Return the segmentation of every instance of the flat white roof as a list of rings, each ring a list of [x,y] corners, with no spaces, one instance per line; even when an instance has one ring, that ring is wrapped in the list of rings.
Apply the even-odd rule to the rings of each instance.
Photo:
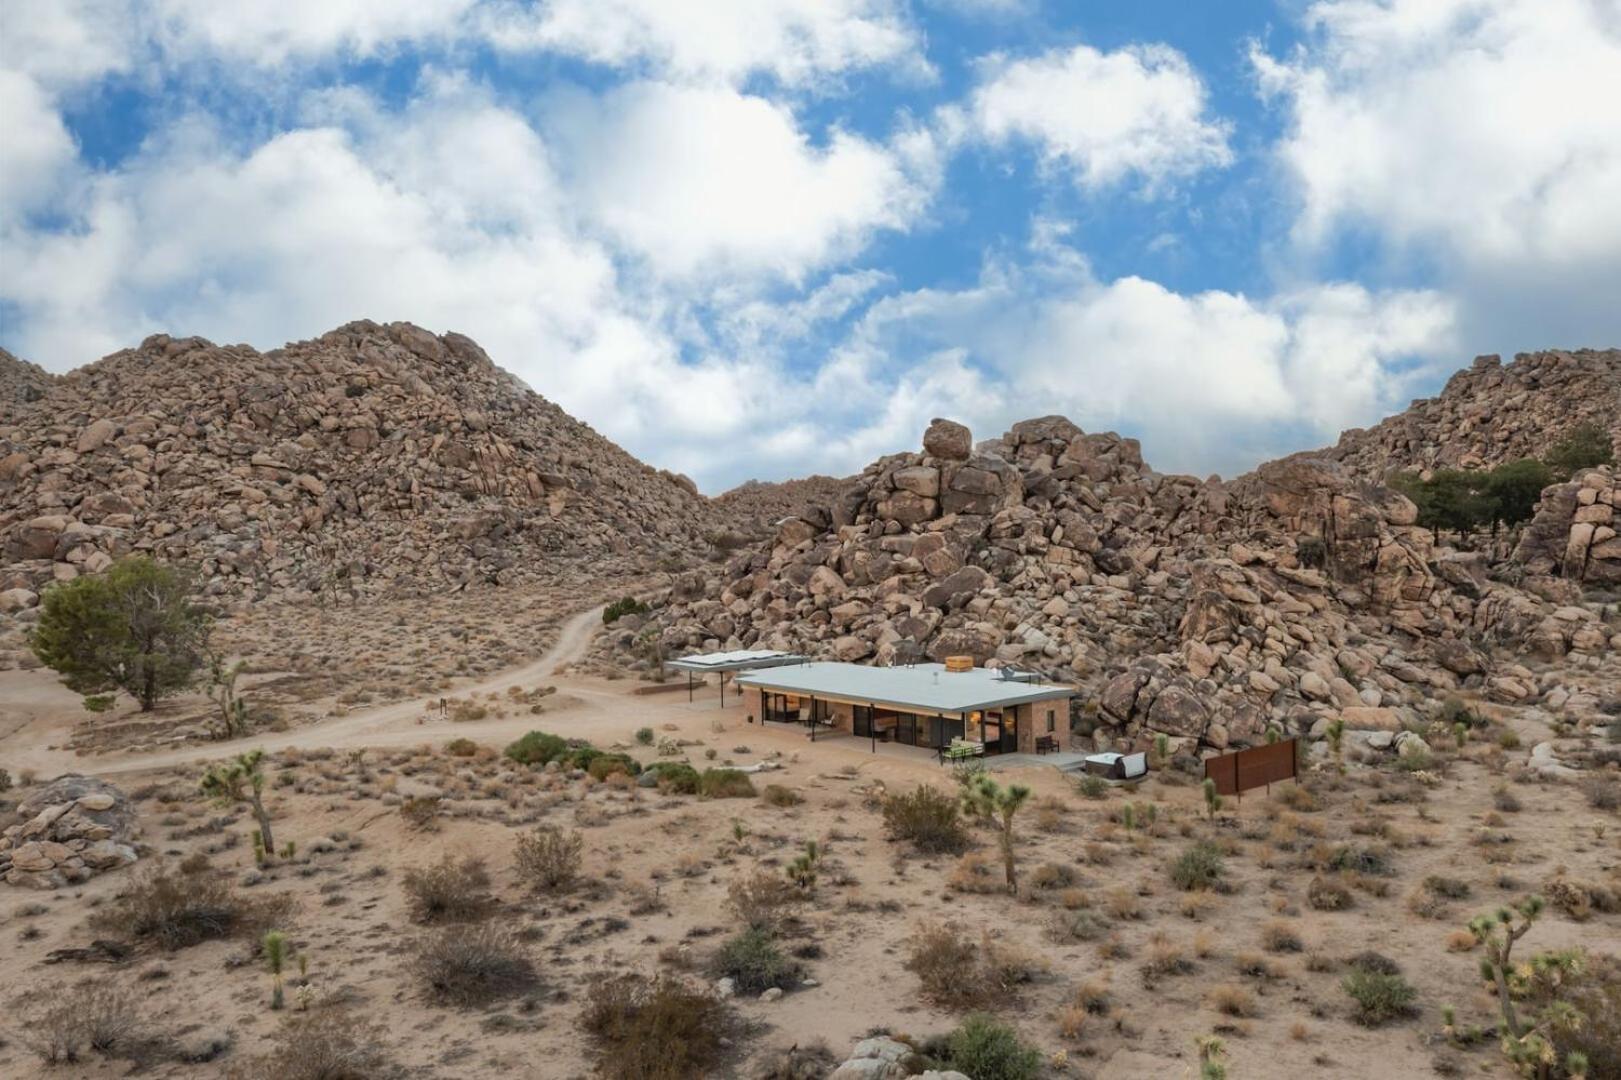
[[[806,659],[802,655],[776,650],[733,650],[735,651],[693,655],[666,662],[666,666],[686,671],[730,671],[799,663]]]
[[[962,672],[949,672],[940,663],[886,668],[836,662],[815,662],[737,677],[736,685],[874,704],[923,714],[962,713],[1076,695],[1072,686],[1003,679],[994,669],[976,668]]]

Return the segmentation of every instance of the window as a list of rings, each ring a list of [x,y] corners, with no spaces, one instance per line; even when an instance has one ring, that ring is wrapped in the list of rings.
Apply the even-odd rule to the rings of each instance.
[[[1051,733],[1056,731],[1055,722],[1055,710],[1049,709],[1046,713],[1046,732]]]

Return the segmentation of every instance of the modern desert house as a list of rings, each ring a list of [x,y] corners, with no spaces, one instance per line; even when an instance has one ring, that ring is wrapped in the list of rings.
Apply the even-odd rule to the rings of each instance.
[[[1029,673],[950,664],[927,664],[881,667],[835,662],[807,662],[740,674],[735,678],[750,716],[766,723],[803,724],[815,738],[817,731],[842,732],[877,743],[884,740],[943,752],[956,741],[982,747],[984,753],[1033,753],[1067,744],[1070,699],[1078,693],[1073,687],[1048,683]]]

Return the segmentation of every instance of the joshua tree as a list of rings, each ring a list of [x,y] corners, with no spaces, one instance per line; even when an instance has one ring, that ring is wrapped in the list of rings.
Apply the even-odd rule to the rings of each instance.
[[[247,665],[244,660],[228,666],[219,655],[211,653],[209,660],[209,692],[219,712],[220,720],[220,739],[228,739],[247,733],[248,715],[246,703],[236,694],[235,685],[238,677]]]
[[[202,793],[224,803],[249,802],[259,827],[258,831],[259,845],[267,855],[274,854],[275,850],[270,817],[263,804],[262,795],[265,784],[265,775],[261,768],[264,752],[256,749],[239,755],[230,761],[211,767],[199,783]]]
[[[1512,909],[1503,907],[1494,914],[1480,916],[1470,922],[1468,928],[1485,950],[1480,964],[1481,976],[1496,987],[1503,1024],[1501,1045],[1505,1055],[1524,1075],[1546,1080],[1558,1058],[1550,1033],[1556,1029],[1575,1030],[1585,1020],[1571,1003],[1555,998],[1529,1024],[1517,1013],[1516,998],[1525,996],[1537,986],[1556,987],[1567,977],[1580,972],[1583,958],[1580,949],[1561,950],[1535,955],[1528,963],[1511,961],[1514,944],[1529,932],[1545,906],[1541,896],[1529,896]],[[1567,1055],[1563,1069],[1568,1077],[1585,1077],[1589,1062],[1582,1053],[1574,1051]]]
[[[999,829],[1007,885],[1010,893],[1017,891],[1015,863],[1013,824],[1015,815],[1031,795],[1031,789],[1023,785],[1013,784],[1003,788],[988,776],[981,775],[963,793],[963,804],[965,812],[994,823]]]
[[[807,840],[803,853],[796,857],[787,868],[787,875],[790,881],[802,891],[807,892],[814,888],[817,877],[817,869],[821,856],[816,840]]]
[[[1207,816],[1211,821],[1222,808],[1224,800],[1217,790],[1214,778],[1206,778],[1203,783],[1203,792]]]
[[[1336,764],[1338,772],[1343,775],[1345,771],[1343,752],[1343,745],[1344,723],[1342,718],[1336,718],[1328,725],[1326,732]]]
[[[1224,1061],[1226,1050],[1224,1041],[1217,1035],[1199,1036],[1195,1041],[1199,1055],[1201,1080],[1225,1080],[1227,1073]]]
[[[288,955],[288,944],[285,934],[280,931],[273,930],[266,933],[262,941],[262,946],[267,966],[273,978],[273,987],[271,1005],[272,1010],[281,1010],[284,1006],[283,971]]]
[[[1544,906],[1541,896],[1529,896],[1513,909],[1504,907],[1494,914],[1481,915],[1470,922],[1467,927],[1486,952],[1481,961],[1481,976],[1496,986],[1505,1029],[1517,1041],[1524,1033],[1516,1013],[1511,987],[1514,971],[1511,954],[1514,944],[1531,929]],[[1519,923],[1515,922],[1514,915],[1519,914]]]

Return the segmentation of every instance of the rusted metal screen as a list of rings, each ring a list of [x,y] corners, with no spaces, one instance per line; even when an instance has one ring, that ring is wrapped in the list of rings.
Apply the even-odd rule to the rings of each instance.
[[[1217,792],[1223,795],[1234,795],[1279,781],[1296,777],[1296,739],[1288,739],[1205,760],[1205,777],[1215,781]]]

